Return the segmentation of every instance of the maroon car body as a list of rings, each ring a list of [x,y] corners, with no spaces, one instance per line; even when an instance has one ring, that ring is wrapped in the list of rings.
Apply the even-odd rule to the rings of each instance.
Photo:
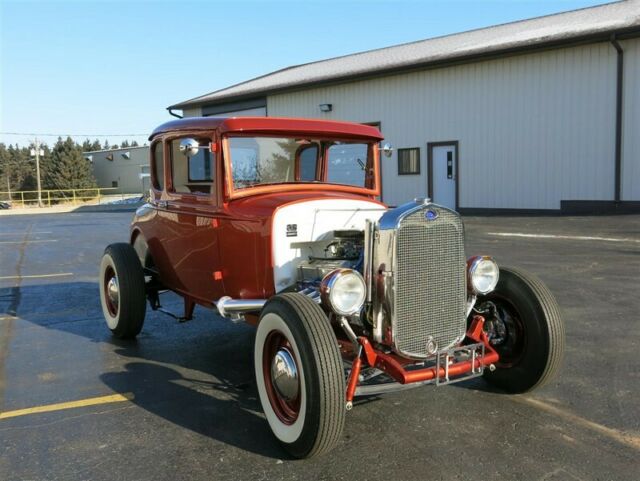
[[[355,397],[426,384],[441,385],[483,375],[487,381],[509,392],[525,392],[544,383],[556,373],[562,356],[564,332],[558,306],[540,280],[520,270],[498,266],[489,256],[465,256],[463,224],[458,213],[420,198],[390,209],[378,200],[381,192],[380,157],[392,152],[376,128],[359,124],[302,119],[264,118],[192,118],[163,123],[150,136],[152,185],[149,202],[136,211],[128,243],[108,245],[101,264],[101,300],[107,325],[117,338],[135,337],[142,328],[146,306],[163,311],[159,296],[168,289],[184,298],[184,312],[173,315],[181,320],[191,320],[196,305],[217,309],[220,316],[257,325],[254,355],[256,385],[265,416],[275,436],[293,457],[308,457],[326,452],[338,442],[345,417]]]

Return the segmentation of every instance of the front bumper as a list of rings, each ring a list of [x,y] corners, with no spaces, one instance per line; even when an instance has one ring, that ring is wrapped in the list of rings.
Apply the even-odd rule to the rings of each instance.
[[[358,355],[354,358],[347,383],[346,401],[348,408],[356,394],[365,395],[394,390],[392,384],[400,388],[412,384],[419,385],[429,383],[440,385],[460,381],[481,375],[485,367],[492,368],[499,359],[499,355],[490,344],[486,334],[483,330],[485,319],[481,316],[475,316],[466,334],[466,343],[459,347],[440,352],[431,366],[416,369],[416,363],[405,359],[391,353],[386,353],[374,348],[366,337],[358,337],[359,350]],[[365,366],[378,369],[393,379],[395,383],[388,383],[380,390],[362,388],[358,390],[359,378],[364,362]]]

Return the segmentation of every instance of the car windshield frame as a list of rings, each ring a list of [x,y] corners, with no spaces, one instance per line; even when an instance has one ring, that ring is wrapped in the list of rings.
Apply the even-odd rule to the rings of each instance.
[[[314,190],[346,192],[373,197],[379,197],[380,193],[379,139],[355,136],[325,136],[310,132],[293,134],[284,132],[278,133],[252,132],[231,132],[222,136],[222,147],[225,172],[226,194],[230,199],[271,192]],[[259,183],[243,187],[237,187],[234,177],[232,149],[230,143],[231,138],[259,138],[309,140],[320,146],[317,159],[318,169],[326,177],[327,173],[329,142],[367,144],[367,160],[364,183],[369,183],[370,187],[324,181],[320,180],[308,181],[297,180]],[[294,158],[294,167],[298,167]]]

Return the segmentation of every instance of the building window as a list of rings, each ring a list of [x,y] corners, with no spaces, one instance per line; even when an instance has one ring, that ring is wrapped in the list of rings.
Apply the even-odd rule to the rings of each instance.
[[[420,174],[420,148],[407,148],[405,149],[398,149],[398,175],[411,175]]]
[[[153,147],[153,170],[152,174],[153,186],[158,190],[163,190],[164,186],[164,164],[163,149],[163,145],[162,141],[158,141]]]

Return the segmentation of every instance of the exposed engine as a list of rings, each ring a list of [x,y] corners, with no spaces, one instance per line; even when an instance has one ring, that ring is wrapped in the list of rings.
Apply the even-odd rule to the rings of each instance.
[[[319,283],[326,274],[336,269],[343,268],[349,268],[354,269],[362,273],[364,250],[364,232],[359,230],[334,230],[328,238],[314,242],[313,251],[323,255],[311,255],[306,259],[300,262],[298,266],[298,279],[299,283],[306,285]]]

